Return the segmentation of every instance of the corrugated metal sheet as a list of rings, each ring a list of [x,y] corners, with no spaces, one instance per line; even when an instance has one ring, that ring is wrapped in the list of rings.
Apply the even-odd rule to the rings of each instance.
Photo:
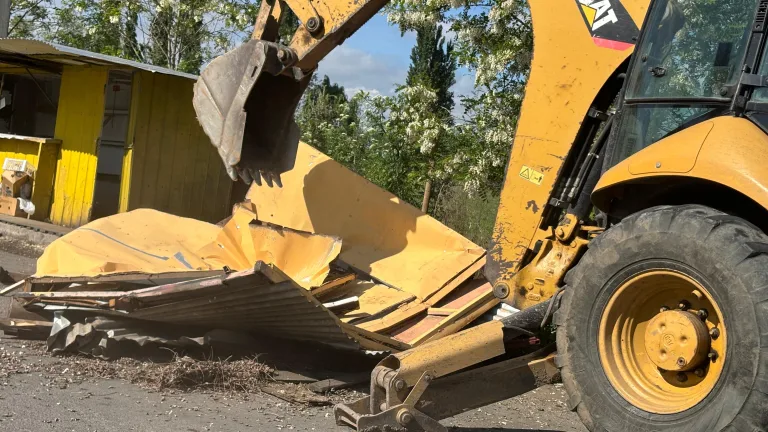
[[[107,81],[108,68],[100,66],[86,67],[65,66],[61,82],[55,133],[55,137],[62,141],[55,184],[55,191],[51,219],[54,224],[73,227],[82,225],[88,222],[93,201],[97,159],[97,141],[101,133],[104,104],[104,87]]]
[[[0,53],[22,55],[51,62],[69,65],[80,65],[123,66],[155,73],[186,78],[192,80],[196,80],[198,76],[152,65],[137,62],[120,58],[61,45],[32,39],[10,39],[0,39]]]
[[[343,331],[338,318],[325,308],[307,291],[289,280],[274,283],[259,270],[263,265],[257,264],[257,269],[234,273],[224,278],[182,283],[189,289],[195,284],[201,285],[197,290],[185,292],[167,292],[170,287],[150,288],[136,293],[135,297],[144,305],[157,304],[129,313],[129,317],[174,324],[257,332],[284,338],[313,341],[349,349],[360,349],[359,345]]]
[[[39,139],[38,143],[27,139],[16,139],[6,135],[0,137],[0,163],[7,158],[23,159],[32,164],[37,170],[33,185],[32,200],[36,207],[36,211],[32,218],[43,221],[49,214],[53,191],[53,182],[60,142],[53,140]]]
[[[232,185],[214,148],[198,123],[191,102],[193,81],[176,77],[140,71],[134,75],[134,92],[138,95],[133,146],[130,193],[128,200],[128,210],[147,207],[182,216],[213,222],[217,222],[230,214],[230,197]]]

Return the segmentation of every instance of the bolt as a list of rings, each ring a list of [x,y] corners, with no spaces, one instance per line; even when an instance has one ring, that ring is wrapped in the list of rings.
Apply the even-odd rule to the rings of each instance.
[[[660,308],[660,312],[665,312],[669,310],[669,307],[665,306],[663,306]]]
[[[720,332],[718,328],[712,328],[709,333],[711,338],[713,339],[717,339],[720,335]]]
[[[687,363],[686,359],[683,357],[679,357],[677,360],[677,365],[680,367],[682,367],[686,365]]]
[[[684,311],[685,311],[690,308],[690,303],[686,300],[681,300],[678,305],[678,308]]]
[[[719,92],[721,96],[727,96],[728,92],[728,88],[726,87],[721,87],[719,91]]]
[[[708,312],[706,309],[702,308],[697,311],[697,314],[701,320],[706,320],[706,319],[708,316]]]
[[[560,237],[565,237],[565,232],[563,228],[557,228],[556,233],[557,236]]]
[[[658,168],[656,169],[661,168],[661,162],[657,162],[655,165],[655,167]]]
[[[709,357],[710,361],[714,361],[718,358],[718,354],[717,351],[713,350],[711,350],[708,354],[708,359]]]
[[[283,50],[282,48],[278,50],[277,55],[277,56],[280,61],[284,61],[285,60],[287,56],[287,53],[284,48]]]
[[[704,376],[705,374],[704,370],[701,368],[699,368],[694,371],[694,373],[695,375],[700,378]]]
[[[410,423],[414,419],[412,414],[406,409],[403,409],[398,413],[397,420],[400,425],[405,426]]]
[[[320,20],[316,17],[310,17],[307,21],[306,26],[307,30],[311,33],[313,33],[317,32],[320,28]]]
[[[401,379],[400,379],[396,381],[395,386],[395,387],[397,391],[401,391],[405,389],[406,385],[405,381]]]
[[[508,297],[510,293],[510,289],[508,285],[505,283],[499,283],[494,286],[493,291],[495,297],[499,299],[504,299]]]
[[[682,372],[680,372],[676,375],[676,379],[680,382],[682,383],[687,381],[688,378],[686,373]]]

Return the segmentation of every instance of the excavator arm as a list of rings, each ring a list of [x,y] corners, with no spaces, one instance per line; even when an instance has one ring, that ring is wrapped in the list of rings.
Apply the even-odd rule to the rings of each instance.
[[[314,70],[322,59],[380,10],[389,0],[348,1],[336,0],[263,0],[251,40],[211,62],[202,73],[194,89],[193,103],[200,123],[223,159],[229,176],[235,181],[238,176],[247,183],[254,181],[280,182],[280,173],[290,170],[294,163],[300,132],[294,120],[294,112]],[[284,14],[289,7],[301,23],[287,46],[279,43],[279,28]]]

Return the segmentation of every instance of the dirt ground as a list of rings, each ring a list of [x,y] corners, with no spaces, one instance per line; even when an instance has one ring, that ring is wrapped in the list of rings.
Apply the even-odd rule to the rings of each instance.
[[[19,340],[0,333],[0,432],[74,431],[83,432],[160,431],[198,432],[209,431],[351,431],[345,427],[335,425],[331,406],[310,406],[306,404],[288,402],[258,390],[223,392],[203,388],[190,391],[167,389],[160,390],[144,383],[130,383],[127,378],[117,379],[104,377],[132,375],[109,372],[116,366],[108,361],[73,357],[53,357],[46,352],[42,342]],[[566,395],[560,383],[543,387],[518,397],[468,412],[442,422],[456,432],[549,431],[586,431],[575,414],[566,409]],[[13,274],[31,274],[35,267],[35,257],[39,252],[35,247],[0,237],[0,265]],[[333,402],[352,401],[365,395],[357,390],[347,390],[329,396]],[[290,384],[269,383],[270,394],[293,390]],[[141,367],[127,361],[122,367]]]

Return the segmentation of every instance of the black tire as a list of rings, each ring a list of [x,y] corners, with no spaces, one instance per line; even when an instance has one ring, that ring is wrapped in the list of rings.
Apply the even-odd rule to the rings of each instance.
[[[690,205],[656,207],[630,216],[595,239],[577,266],[568,273],[560,309],[555,313],[554,322],[557,326],[557,362],[569,400],[569,407],[576,411],[590,431],[766,431],[768,427],[768,237],[753,225],[741,219],[704,206]],[[639,271],[643,265],[664,266],[692,269],[705,283],[721,309],[728,336],[723,372],[713,390],[696,406],[677,414],[653,414],[629,404],[611,385],[601,365],[597,345],[597,332],[603,308],[627,272]]]

